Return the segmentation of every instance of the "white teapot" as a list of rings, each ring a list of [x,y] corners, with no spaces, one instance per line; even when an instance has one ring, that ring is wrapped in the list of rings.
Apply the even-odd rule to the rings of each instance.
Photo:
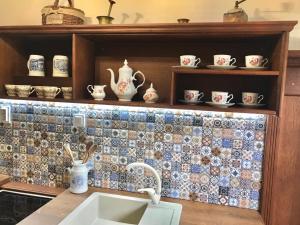
[[[137,71],[137,72],[133,74],[133,70],[128,66],[128,62],[125,58],[124,65],[119,70],[119,79],[117,83],[115,83],[115,77],[114,73],[112,69],[107,69],[111,74],[111,88],[116,95],[118,96],[120,102],[121,101],[131,101],[133,97],[137,92],[138,88],[139,88],[143,85],[145,81],[145,77],[144,75],[141,71]],[[135,77],[138,73],[139,74],[143,77],[143,82],[135,88],[133,81],[137,80],[136,79]]]

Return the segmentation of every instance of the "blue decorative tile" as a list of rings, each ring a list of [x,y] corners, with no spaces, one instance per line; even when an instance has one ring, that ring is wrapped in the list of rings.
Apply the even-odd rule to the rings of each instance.
[[[120,114],[120,120],[127,121],[128,121],[129,117],[129,112],[127,111],[121,111]]]
[[[70,166],[70,160],[63,154],[63,146],[65,142],[70,143],[76,157],[82,157],[88,141],[93,141],[98,147],[93,159],[89,162],[92,169],[89,175],[89,184],[92,186],[131,191],[135,191],[139,188],[156,185],[152,175],[144,175],[143,169],[139,176],[126,173],[126,165],[133,162],[140,161],[152,166],[161,173],[162,181],[162,195],[174,198],[180,198],[208,203],[255,209],[259,209],[260,192],[262,177],[262,162],[263,158],[266,118],[261,115],[240,115],[228,117],[223,113],[211,112],[198,112],[171,110],[137,110],[133,111],[120,107],[96,108],[84,105],[68,106],[61,107],[46,103],[35,103],[30,105],[22,104],[11,104],[13,124],[0,125],[0,171],[12,175],[14,181],[28,182],[45,185],[68,186],[68,179],[66,179],[64,168]],[[87,118],[87,128],[72,127],[73,115],[78,113],[85,114]]]

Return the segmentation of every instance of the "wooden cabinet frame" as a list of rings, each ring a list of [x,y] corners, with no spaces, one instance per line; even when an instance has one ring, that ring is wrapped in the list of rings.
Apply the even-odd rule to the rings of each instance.
[[[52,101],[67,102],[76,102],[163,108],[171,108],[200,110],[257,113],[272,115],[279,115],[285,79],[288,41],[289,32],[295,27],[296,21],[275,22],[221,23],[164,24],[122,25],[94,26],[26,26],[0,27],[0,93],[3,98],[7,98],[3,85],[8,83],[21,84],[69,86],[73,86],[73,100],[64,100],[62,96]],[[126,103],[118,102],[110,87],[106,88],[108,100],[101,102],[94,102],[85,88],[89,84],[110,84],[110,76],[106,68],[111,67],[117,73],[126,57],[129,61],[129,65],[135,70],[141,70],[146,76],[146,82],[135,97],[133,102]],[[183,88],[196,88],[205,90],[205,101],[209,100],[210,92],[216,89],[226,90],[234,93],[236,102],[241,102],[241,94],[242,90],[262,92],[265,96],[266,108],[257,109],[237,107],[222,109],[215,108],[204,105],[194,106],[179,104],[178,99],[183,97]],[[265,71],[247,71],[243,70],[221,71],[205,69],[205,65],[212,63],[213,55],[221,52],[229,54],[238,59],[237,66],[244,66],[244,56],[248,54],[260,54],[270,59],[269,69]],[[44,54],[46,59],[46,77],[28,77],[26,63],[30,54]],[[55,54],[67,55],[70,60],[70,78],[52,78],[52,59]],[[179,57],[183,54],[194,54],[202,58],[202,64],[199,69],[185,69],[171,67],[179,64]],[[142,96],[152,81],[160,96],[160,102],[156,104],[144,104]],[[32,97],[26,100],[43,100]]]
[[[292,21],[277,21],[273,22],[221,23],[163,24],[88,26],[28,26],[0,27],[0,93],[2,98],[11,99],[5,95],[4,84],[12,83],[19,84],[73,86],[73,100],[66,100],[59,98],[52,101],[116,105],[203,110],[264,114],[268,115],[268,122],[266,135],[261,208],[260,212],[266,224],[269,225],[272,206],[272,199],[274,195],[272,187],[274,172],[277,143],[279,119],[283,111],[282,106],[285,88],[289,33],[298,22]],[[207,95],[215,88],[233,91],[236,96],[244,89],[251,89],[264,92],[268,107],[263,109],[246,109],[241,107],[221,109],[204,106],[192,106],[179,104],[177,100],[181,97],[184,88],[196,88],[205,89]],[[105,68],[111,67],[117,73],[118,68],[122,66],[122,61],[128,57],[130,66],[135,70],[140,70],[144,72],[147,80],[146,84],[135,97],[133,102],[126,103],[117,101],[111,90],[107,88],[107,95],[109,99],[102,102],[96,102],[91,99],[86,90],[87,84],[110,84],[110,77]],[[204,65],[212,62],[213,54],[224,53],[231,54],[238,59],[238,66],[243,66],[244,56],[248,54],[261,54],[270,59],[270,68],[266,71],[246,71],[242,70],[224,71],[207,70]],[[44,78],[28,77],[26,65],[29,54],[38,53],[46,55],[47,76]],[[71,64],[71,78],[51,78],[51,61],[54,54],[64,54],[69,56]],[[201,57],[203,64],[201,69],[193,69],[171,68],[179,64],[179,56],[183,54],[194,54]],[[145,104],[142,100],[142,95],[152,81],[159,94],[161,102],[153,105]],[[24,100],[42,100],[34,98],[27,98]],[[220,79],[225,81],[220,83]]]

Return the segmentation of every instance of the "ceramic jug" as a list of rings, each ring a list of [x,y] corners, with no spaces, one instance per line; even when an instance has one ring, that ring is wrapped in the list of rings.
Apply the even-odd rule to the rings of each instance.
[[[29,60],[28,59],[27,65],[29,72],[29,76],[45,76],[44,67],[44,56],[40,55],[30,55]]]
[[[89,168],[88,170],[87,164],[83,164],[82,161],[83,160],[76,160],[72,168],[68,168],[68,170],[70,174],[70,192],[77,194],[83,193],[87,191],[88,189],[88,174]]]
[[[68,58],[67,56],[59,55],[55,55],[53,59],[53,77],[68,77]]]
[[[111,74],[111,88],[116,95],[118,96],[120,102],[121,101],[131,101],[131,100],[135,94],[136,94],[139,87],[143,86],[144,82],[145,82],[145,78],[144,74],[140,71],[137,71],[137,72],[133,74],[133,70],[128,66],[128,62],[125,58],[124,65],[119,70],[119,79],[117,83],[115,83],[115,77],[114,73],[112,69],[107,69]],[[136,79],[136,75],[138,74],[142,75],[143,81],[143,82],[135,88],[133,81],[137,80]]]
[[[106,95],[104,89],[107,86],[105,85],[88,85],[87,88],[88,92],[92,95],[94,99],[100,101],[104,99]]]

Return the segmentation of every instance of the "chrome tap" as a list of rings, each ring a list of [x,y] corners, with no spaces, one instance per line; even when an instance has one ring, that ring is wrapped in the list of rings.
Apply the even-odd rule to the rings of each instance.
[[[133,169],[135,167],[143,167],[150,170],[153,174],[157,182],[157,190],[156,192],[154,188],[148,188],[138,189],[138,192],[142,193],[147,192],[151,199],[153,204],[159,204],[159,203],[161,196],[161,179],[159,175],[156,170],[152,167],[144,163],[140,163],[136,162],[137,163],[132,163],[128,165],[126,167],[128,171],[131,169]]]

